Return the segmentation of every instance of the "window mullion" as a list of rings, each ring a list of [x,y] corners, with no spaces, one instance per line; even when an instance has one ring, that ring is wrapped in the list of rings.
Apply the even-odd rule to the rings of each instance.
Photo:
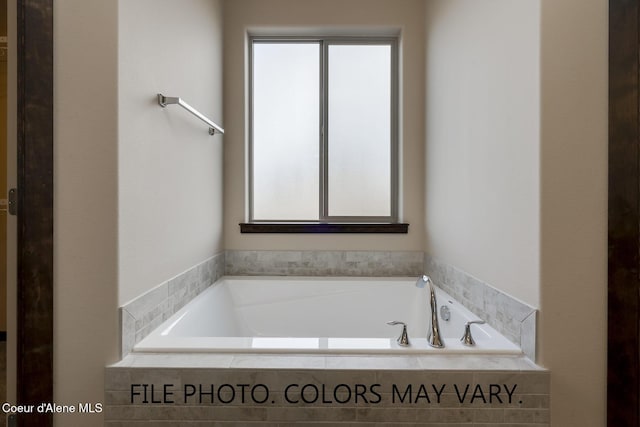
[[[328,91],[328,68],[327,59],[328,48],[326,40],[321,40],[320,59],[320,110],[320,154],[319,158],[320,164],[319,168],[320,174],[320,181],[319,195],[320,201],[319,206],[320,210],[319,215],[320,222],[328,221],[328,175],[328,125],[327,121],[328,115],[328,101],[327,97]]]

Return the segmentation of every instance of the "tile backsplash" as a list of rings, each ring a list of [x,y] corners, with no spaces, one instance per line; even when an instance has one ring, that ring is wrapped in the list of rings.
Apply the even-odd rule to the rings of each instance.
[[[443,262],[429,255],[425,255],[424,270],[433,279],[434,283],[479,317],[484,320],[510,340],[521,347],[523,351],[531,360],[535,360],[536,348],[536,330],[537,310],[530,306],[500,291],[459,269]]]
[[[433,278],[435,284],[443,289],[471,311],[487,322],[521,348],[531,360],[535,360],[536,327],[537,309],[527,305],[460,270],[420,251],[277,251],[231,250],[220,253],[165,282],[120,308],[120,316],[122,336],[121,355],[126,356],[135,344],[200,293],[224,275],[343,276],[374,276],[379,277],[418,276],[426,272]]]
[[[288,275],[311,276],[374,276],[379,277],[402,276],[416,276],[422,273],[424,253],[419,251],[273,251],[234,250],[226,252],[226,275]]]
[[[190,301],[224,275],[225,253],[220,253],[166,281],[120,308],[121,338],[121,357],[125,357],[130,352],[134,345],[140,341],[168,318],[183,307]]]

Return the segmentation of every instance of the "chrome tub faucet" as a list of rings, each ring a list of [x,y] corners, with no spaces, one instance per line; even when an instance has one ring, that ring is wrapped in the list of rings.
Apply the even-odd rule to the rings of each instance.
[[[428,328],[427,339],[429,345],[435,348],[443,348],[445,345],[440,333],[440,330],[437,315],[437,303],[434,285],[430,278],[426,275],[422,275],[416,282],[416,287],[423,288],[428,285],[429,296],[428,296],[430,305],[431,313],[430,323]]]

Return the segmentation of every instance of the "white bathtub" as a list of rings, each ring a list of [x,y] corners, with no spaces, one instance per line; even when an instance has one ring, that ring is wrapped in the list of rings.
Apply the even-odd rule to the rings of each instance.
[[[439,324],[445,344],[444,350],[429,347],[426,339],[429,310],[426,288],[416,288],[414,278],[224,277],[175,314],[134,347],[134,352],[250,352],[337,353],[467,353],[522,354],[521,349],[509,341],[488,325],[472,325],[472,333],[477,345],[473,347],[465,346],[459,341],[464,332],[464,323],[478,318],[438,288],[437,294],[438,312],[443,304],[450,308],[451,316],[449,321],[443,320],[439,312]],[[386,321],[397,320],[407,323],[411,346],[402,348],[395,342],[401,331],[401,326],[388,326]]]

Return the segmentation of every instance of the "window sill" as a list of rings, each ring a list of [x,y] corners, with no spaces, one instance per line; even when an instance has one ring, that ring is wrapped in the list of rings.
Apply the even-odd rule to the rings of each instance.
[[[286,223],[281,222],[277,223],[239,223],[241,233],[393,233],[408,234],[409,223]]]

